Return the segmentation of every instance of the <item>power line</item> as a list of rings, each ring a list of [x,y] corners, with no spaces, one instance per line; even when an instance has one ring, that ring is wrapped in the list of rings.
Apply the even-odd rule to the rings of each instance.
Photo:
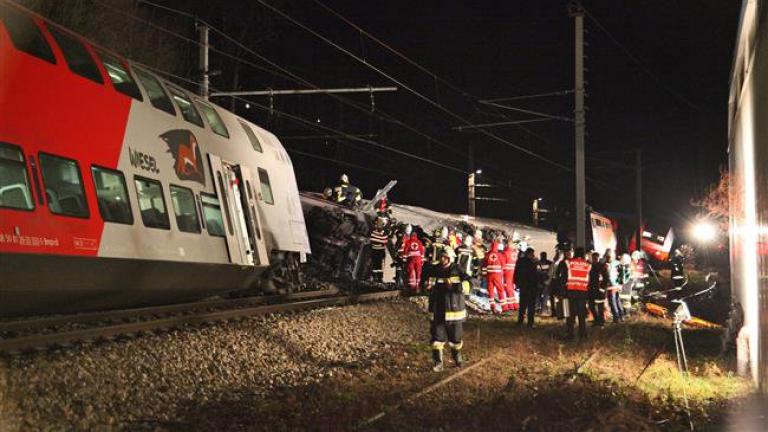
[[[301,28],[345,54],[363,64],[402,87],[434,107],[444,112],[450,116],[470,126],[470,122],[442,105],[410,87],[406,84],[377,67],[334,42],[298,21],[285,13],[262,0],[255,0],[260,4]],[[502,138],[483,129],[478,129],[481,133],[533,157],[558,167],[567,171],[572,171],[571,168]]]
[[[574,93],[574,89],[568,89],[568,90],[543,93],[536,94],[530,95],[525,95],[510,97],[502,98],[486,99],[485,102],[502,102],[514,100],[519,100],[526,99],[543,97],[560,96],[569,95]]]
[[[204,23],[217,33],[242,49],[268,64],[275,69],[270,69],[229,53],[213,47],[209,47],[210,50],[230,59],[268,73],[281,76],[290,80],[316,89],[320,87],[272,61],[215,27],[202,20],[197,20]],[[329,94],[330,97],[342,103],[352,107],[364,113],[404,128],[440,146],[465,158],[465,153],[461,152],[383,111],[371,112],[368,107],[362,106],[350,100],[337,95]],[[92,1],[115,13],[143,23],[151,27],[195,45],[200,46],[200,42],[158,25],[150,21],[130,13],[118,9],[99,0]],[[193,15],[167,7],[161,7],[165,10],[175,12],[188,17]],[[154,6],[157,4],[147,1],[141,1],[146,4]]]
[[[618,47],[644,72],[656,81],[658,85],[670,94],[697,111],[701,111],[701,107],[691,101],[686,97],[669,86],[660,78],[655,74],[627,48],[622,44],[599,22],[595,16],[591,14],[588,10],[584,9],[586,16],[591,19],[600,30],[604,32],[613,43]]]

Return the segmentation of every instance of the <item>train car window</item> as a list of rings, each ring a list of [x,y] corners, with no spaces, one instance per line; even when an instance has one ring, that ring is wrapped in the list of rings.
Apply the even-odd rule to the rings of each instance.
[[[100,57],[103,65],[115,89],[119,92],[136,100],[143,101],[143,97],[139,89],[137,84],[121,60],[102,51],[97,51]]]
[[[144,225],[151,228],[170,229],[170,224],[162,189],[160,182],[142,177],[134,176],[137,193],[139,207]]]
[[[27,210],[34,210],[34,204],[30,189],[23,153],[19,147],[13,145],[0,142],[0,207]]]
[[[53,64],[55,64],[56,60],[51,48],[39,28],[31,17],[0,3],[0,20],[4,25],[10,37],[12,43],[16,49]]]
[[[97,194],[97,198],[99,211],[104,221],[133,225],[133,218],[126,184],[123,172],[95,166],[91,167],[93,179]]]
[[[221,237],[226,237],[224,229],[224,223],[221,209],[219,201],[215,196],[202,193],[200,194],[201,200],[208,233],[212,236]]]
[[[187,95],[181,90],[169,86],[168,88],[174,101],[181,112],[184,119],[189,122],[203,128],[203,120]]]
[[[251,144],[255,151],[259,152],[263,152],[263,150],[257,136],[250,127],[249,125],[242,121],[238,120],[240,124],[244,130]]]
[[[274,204],[274,199],[270,181],[267,171],[261,168],[258,168],[258,172],[259,178],[261,185],[262,196],[264,200],[267,204]]]
[[[201,232],[196,206],[194,194],[190,189],[174,185],[170,185],[171,197],[177,224],[179,230],[184,232],[197,233]]]
[[[39,157],[41,172],[49,208],[52,213],[60,215],[85,218],[90,217],[85,196],[81,174],[77,162],[71,159],[41,153]]]
[[[49,26],[48,30],[54,38],[59,46],[64,56],[66,62],[70,70],[74,73],[97,83],[103,84],[103,79],[98,67],[93,58],[84,45],[80,40],[53,27]]]
[[[214,108],[212,106],[202,102],[198,101],[198,105],[208,121],[211,128],[215,133],[224,137],[229,138],[228,131],[221,118]]]
[[[176,115],[172,102],[160,84],[159,80],[149,73],[137,68],[134,69],[134,70],[140,82],[143,86],[149,98],[151,103],[155,108],[168,113],[174,116]]]

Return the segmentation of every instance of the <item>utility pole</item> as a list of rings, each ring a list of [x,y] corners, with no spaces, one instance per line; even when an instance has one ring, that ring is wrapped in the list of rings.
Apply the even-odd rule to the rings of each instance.
[[[584,10],[579,2],[574,1],[569,4],[569,15],[574,18],[575,28],[575,85],[574,90],[575,98],[574,121],[575,143],[576,203],[575,213],[576,217],[576,246],[586,247],[586,236],[585,230],[586,226],[585,169],[585,118],[584,95],[584,45],[583,37],[584,33],[583,24]]]
[[[203,99],[208,100],[210,83],[209,80],[209,27],[205,24],[199,21],[196,26],[199,33],[199,68],[202,75],[202,78],[200,86],[200,95]]]
[[[474,146],[470,142],[468,150],[468,163],[469,167],[468,184],[468,215],[474,217],[476,216],[476,211],[475,204],[476,206],[475,193],[475,174],[474,151]]]
[[[643,221],[642,204],[642,149],[638,148],[636,151],[636,216],[637,220],[636,243],[636,250],[642,250]]]

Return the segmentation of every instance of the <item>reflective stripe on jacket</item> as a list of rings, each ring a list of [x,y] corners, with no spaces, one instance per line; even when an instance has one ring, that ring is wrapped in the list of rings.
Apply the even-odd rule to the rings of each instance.
[[[584,258],[573,258],[566,261],[568,276],[566,284],[566,289],[569,291],[581,291],[586,292],[588,289],[589,274],[591,266]]]

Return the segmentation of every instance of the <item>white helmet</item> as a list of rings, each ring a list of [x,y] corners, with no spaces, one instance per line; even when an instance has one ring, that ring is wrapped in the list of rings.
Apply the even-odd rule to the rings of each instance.
[[[405,235],[406,235],[410,236],[412,232],[413,229],[411,225],[409,223],[405,228]]]
[[[343,183],[349,183],[349,179],[347,175],[348,174],[342,174],[340,178],[340,181]]]
[[[469,247],[471,247],[473,244],[473,237],[470,235],[466,235],[464,238],[463,242],[464,246]]]
[[[636,250],[631,253],[631,258],[633,261],[637,261],[641,258],[641,254],[640,251]]]

